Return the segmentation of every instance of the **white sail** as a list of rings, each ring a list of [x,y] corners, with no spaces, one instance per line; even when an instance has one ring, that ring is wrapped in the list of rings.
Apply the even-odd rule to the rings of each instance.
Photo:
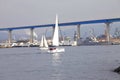
[[[43,36],[42,36],[40,44],[40,47],[43,47]]]
[[[46,40],[45,36],[42,36],[41,40],[40,47],[44,47],[48,48],[47,40]]]
[[[48,48],[48,44],[46,39],[44,35],[43,40],[44,38],[44,47]]]
[[[58,30],[59,32],[58,23],[58,16],[56,15],[55,27],[53,36],[52,45],[55,46],[59,46],[59,34]]]

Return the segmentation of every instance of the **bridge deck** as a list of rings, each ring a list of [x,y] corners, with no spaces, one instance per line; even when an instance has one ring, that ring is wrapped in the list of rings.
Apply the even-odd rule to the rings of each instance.
[[[120,22],[120,18],[113,18],[111,19],[107,19],[95,20],[83,21],[73,22],[59,23],[59,26],[70,26],[75,25],[88,24],[102,23],[109,23],[116,22]],[[4,28],[0,28],[0,31],[15,30],[22,29],[38,28],[45,27],[51,27],[56,25],[54,24],[47,24],[43,25],[39,25],[27,26],[18,27]]]

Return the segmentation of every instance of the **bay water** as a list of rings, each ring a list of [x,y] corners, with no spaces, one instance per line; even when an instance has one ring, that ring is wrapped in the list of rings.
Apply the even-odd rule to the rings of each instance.
[[[113,70],[119,66],[120,66],[120,45],[105,45],[103,46],[82,46],[70,47],[72,46],[65,47],[65,52],[63,53],[53,53],[55,54],[45,53],[41,52],[38,47],[33,47],[35,48],[30,47],[16,48],[1,48],[0,51],[0,80],[120,80],[120,75],[116,73],[113,72]]]

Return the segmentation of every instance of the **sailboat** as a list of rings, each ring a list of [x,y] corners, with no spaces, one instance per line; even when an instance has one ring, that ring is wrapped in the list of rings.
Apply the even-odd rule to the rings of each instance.
[[[43,34],[42,36],[40,46],[40,50],[48,50],[48,44],[45,36]]]
[[[58,20],[58,16],[56,15],[55,27],[52,41],[52,47],[49,47],[49,48],[48,52],[52,53],[56,53],[55,52],[57,53],[58,52],[64,52],[66,50],[64,48],[60,47],[59,46],[59,33]]]

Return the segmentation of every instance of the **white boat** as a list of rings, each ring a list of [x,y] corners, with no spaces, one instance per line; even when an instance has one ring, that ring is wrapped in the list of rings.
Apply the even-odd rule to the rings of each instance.
[[[48,51],[50,53],[54,53],[65,52],[65,49],[61,47],[50,47]]]
[[[40,48],[40,50],[45,51],[43,50],[48,50],[48,44],[46,39],[44,35],[43,35],[41,39]]]
[[[49,48],[48,52],[51,53],[64,52],[65,52],[65,49],[63,47],[59,47],[59,33],[58,20],[58,16],[56,15],[55,27],[53,36],[52,45],[54,47],[49,47]]]

